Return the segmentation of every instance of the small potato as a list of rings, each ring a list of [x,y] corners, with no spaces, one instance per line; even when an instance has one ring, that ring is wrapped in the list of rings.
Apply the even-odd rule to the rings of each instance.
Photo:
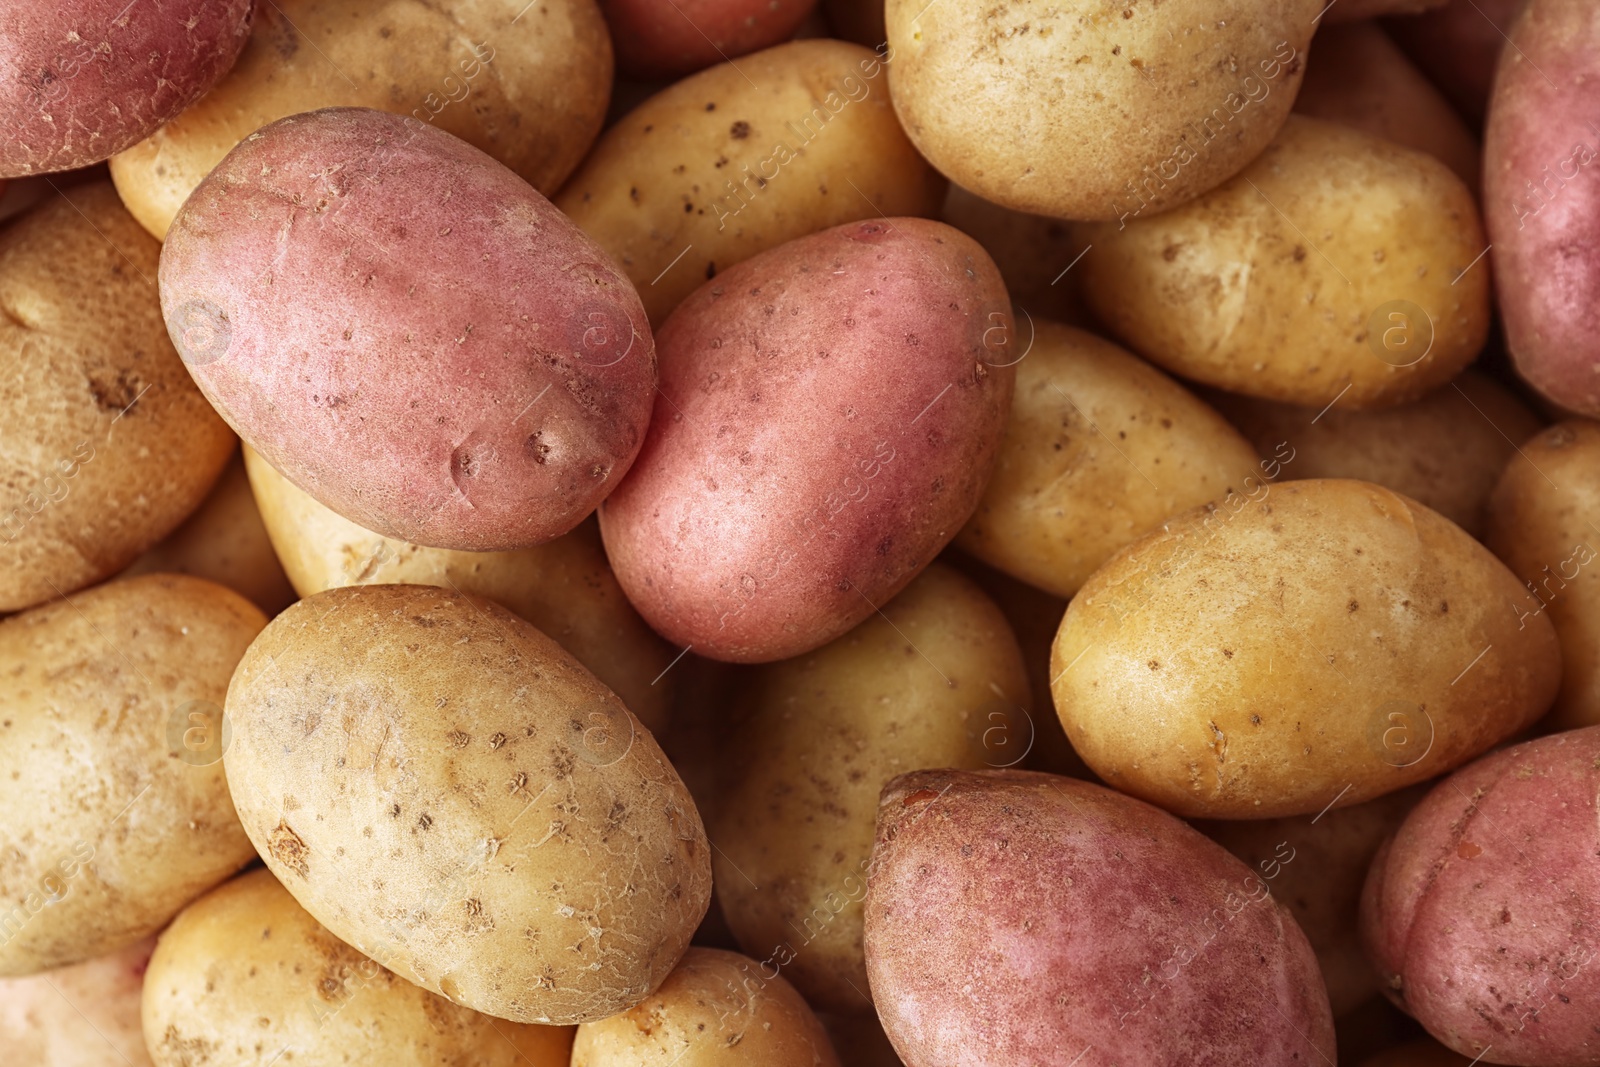
[[[711,834],[718,847],[712,862],[724,913],[745,952],[776,967],[819,1009],[851,1013],[872,1011],[862,946],[861,914],[879,793],[892,777],[927,766],[978,769],[1020,764],[1030,742],[1028,684],[1017,642],[1000,610],[967,578],[935,563],[877,614],[841,638],[807,655],[763,668],[747,682],[754,708],[724,757],[735,768]]]
[[[498,604],[427,586],[389,585],[333,589],[298,602],[271,623],[238,666],[227,697],[235,741],[226,756],[229,784],[246,830],[273,874],[327,930],[395,973],[462,1006],[518,1022],[562,1025],[602,1018],[630,1009],[661,983],[683,954],[710,901],[711,873],[705,834],[692,800],[652,737],[610,691],[548,637]]]
[[[169,332],[204,393],[248,444],[309,494],[352,521],[388,537],[441,548],[496,552],[539,544],[574,529],[619,482],[643,441],[654,395],[655,351],[636,292],[603,251],[517,176],[475,148],[433,127],[374,110],[339,108],[286,118],[249,136],[201,184],[179,212],[161,252],[160,291]]]
[[[757,253],[842,223],[885,216],[936,216],[947,186],[908,142],[889,101],[883,56],[831,39],[792,42],[704,71],[649,98],[609,129],[554,203],[613,257],[638,289],[652,325],[657,326],[702,283]]]
[[[1343,125],[1292,115],[1276,141],[1240,175],[1197,201],[1168,213],[1081,228],[1093,248],[1082,264],[1085,298],[1096,315],[1135,351],[1176,374],[1234,392],[1320,408],[1337,399],[1345,407],[1387,406],[1413,399],[1450,380],[1478,355],[1488,334],[1489,274],[1476,262],[1486,246],[1472,193],[1442,162]]]
[[[1311,948],[1288,911],[1273,901],[1264,879],[1181,821],[1137,800],[1093,784],[1034,772],[930,770],[901,775],[883,791],[865,907],[866,960],[879,1017],[902,1059],[912,1065],[1080,1067],[1085,1063],[1229,1067],[1334,1062],[1333,1020]]]
[[[675,79],[777,44],[791,38],[816,5],[816,0],[599,0],[614,45],[619,76],[637,80]]]
[[[1052,658],[1055,706],[1075,748],[1106,783],[1187,817],[1266,818],[1315,813],[1334,803],[1352,805],[1451,770],[1530,725],[1548,709],[1560,680],[1560,660],[1554,630],[1515,575],[1458,527],[1418,503],[1369,483],[1340,480],[1288,482],[1185,514],[1125,550],[1096,573],[1067,608]]]
[[[24,978],[0,979],[0,1048],[6,1048],[9,1067],[152,1067],[141,1028],[140,998],[146,967],[156,942],[152,936],[111,954]]]
[[[693,947],[657,991],[626,1013],[579,1026],[570,1067],[798,1067],[839,1067],[839,1062],[824,1028],[805,1001],[780,974],[769,975],[752,960],[733,952]]]
[[[301,1067],[344,1067],[355,1063],[387,1067],[434,1067],[445,1064],[470,1064],[474,1067],[567,1067],[573,1029],[509,1023],[460,1007],[393,974],[337,938],[310,916],[267,870],[255,870],[213,890],[187,907],[161,936],[144,982],[143,1019],[155,1067],[194,1067],[200,1063],[264,1067],[281,1059]]]
[[[1474,1061],[1459,1055],[1431,1040],[1423,1039],[1390,1049],[1361,1063],[1361,1067],[1476,1067],[1482,1060]]]
[[[1082,275],[1073,269],[1086,249],[1069,222],[1015,211],[990,203],[952,183],[946,197],[940,218],[979,242],[997,263],[1014,304],[1030,318],[1052,319],[1074,325],[1088,325],[1078,282]]]
[[[512,552],[474,553],[425,547],[385,538],[345,519],[304,493],[246,446],[244,460],[271,542],[301,597],[349,585],[415,584],[436,586],[497,601],[550,636],[592,672],[655,734],[667,728],[671,680],[657,682],[672,662],[673,652],[645,624],[625,597],[607,563],[594,523],[588,520],[572,532],[545,544]]]
[[[202,397],[166,335],[155,286],[159,246],[134,223],[102,180],[68,188],[0,231],[0,405],[9,414],[0,427],[0,612],[21,610],[111,577],[171,532],[200,504],[227,463],[234,437]]]
[[[0,621],[0,858],[0,976],[27,975],[115,952],[157,932],[185,904],[247,863],[254,855],[233,808],[220,759],[230,740],[221,708],[229,677],[266,618],[239,595],[205,580],[173,575],[153,575],[117,581]]]
[[[1495,70],[1511,29],[1528,0],[1448,0],[1443,5],[1419,15],[1388,20],[1385,27],[1416,64],[1475,127],[1480,127],[1486,112]]]
[[[273,0],[257,4],[250,39],[231,74],[187,111],[111,160],[111,174],[129,211],[156,239],[162,239],[185,199],[234,147],[254,131],[287,116],[335,106],[374,107],[430,123],[491,155],[547,196],[553,194],[581,160],[602,127],[612,78],[612,52],[605,24],[595,0],[542,0],[533,9],[523,0]]]
[[[1112,555],[1170,517],[1244,486],[1243,479],[1261,474],[1253,447],[1221,416],[1168,377],[1117,346],[1081,330],[1035,318],[1033,344],[1019,364],[1012,411],[995,469],[976,511],[955,542],[978,559],[1057,596],[1068,598]]]

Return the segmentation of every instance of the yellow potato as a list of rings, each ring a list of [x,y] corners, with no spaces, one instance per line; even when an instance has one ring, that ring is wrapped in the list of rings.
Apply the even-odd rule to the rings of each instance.
[[[141,1028],[140,999],[145,969],[156,941],[151,937],[108,955],[27,977],[0,979],[0,1048],[6,1049],[6,1067],[152,1067]]]
[[[979,242],[995,261],[1017,310],[1018,328],[1027,337],[1027,317],[1052,319],[1074,325],[1088,325],[1079,284],[1082,275],[1075,268],[1085,247],[1069,222],[1014,211],[989,202],[952,183],[946,197],[940,218]]]
[[[1515,577],[1483,547],[1436,512],[1370,483],[1341,480],[1287,482],[1187,513],[1123,551],[1093,576],[1069,606],[1052,652],[1053,700],[1074,747],[1106,783],[1186,817],[1269,818],[1318,812],[1331,803],[1354,804],[1449,771],[1530,725],[1550,706],[1560,679],[1560,657],[1553,629]]]
[[[504,1022],[458,1006],[399,977],[332,935],[299,905],[268,870],[255,870],[215,889],[188,906],[162,935],[145,977],[142,1014],[155,1067],[195,1067],[198,1063],[265,1066],[280,1060],[301,1067],[339,1067],[356,1064],[409,1067],[461,1064],[476,1067],[567,1067],[573,1029]]]
[[[1031,348],[1018,365],[1013,405],[999,459],[980,503],[955,544],[980,560],[1059,597],[1071,597],[1095,569],[1121,549],[1175,514],[1224,495],[1229,488],[1245,491],[1244,478],[1262,479],[1255,451],[1220,415],[1171,379],[1119,347],[1082,330],[1036,319]]]
[[[1479,354],[1489,326],[1489,273],[1479,259],[1487,245],[1472,193],[1441,161],[1352,128],[1292,115],[1273,144],[1236,178],[1182,208],[1128,222],[1084,226],[1081,233],[1093,246],[1081,265],[1086,303],[1133,350],[1176,374],[1237,393],[1320,408],[1336,400],[1346,408],[1388,406],[1416,398],[1448,381]]]
[[[915,151],[894,117],[882,57],[859,46],[832,40],[804,40],[781,45],[700,72],[646,100],[608,130],[554,203],[606,249],[637,286],[652,325],[657,327],[684,298],[718,272],[784,242],[851,221],[903,215],[937,216],[946,184]]]

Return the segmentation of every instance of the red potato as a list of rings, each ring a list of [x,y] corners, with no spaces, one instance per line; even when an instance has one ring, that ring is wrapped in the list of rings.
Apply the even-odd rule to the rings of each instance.
[[[816,6],[817,0],[598,0],[610,30],[620,77],[638,80],[675,79],[790,39]]]
[[[69,170],[99,162],[145,138],[204,94],[230,70],[250,35],[252,0],[142,0],[137,9],[125,0],[0,0],[0,178]]]
[[[643,617],[662,635],[707,657],[742,662],[767,662],[809,652],[849,630],[911,581],[955,535],[975,507],[996,456],[1013,392],[1013,325],[1000,272],[978,244],[951,227],[927,220],[900,218],[839,226],[756,255],[698,289],[661,329],[662,379],[655,417],[635,468],[600,509],[601,530],[618,580]]]
[[[0,979],[0,1049],[6,1050],[6,1067],[150,1067],[140,1019],[141,996],[145,972],[156,942],[152,936],[119,951],[76,964],[22,978]]]
[[[1416,16],[1387,20],[1386,28],[1407,54],[1475,126],[1483,123],[1496,67],[1513,24],[1528,0],[1450,0],[1442,6]]]
[[[247,138],[208,176],[179,212],[161,253],[160,288],[168,330],[202,390],[245,441],[295,484],[353,522],[386,536],[432,547],[482,551],[515,549],[542,543],[573,529],[623,477],[645,437],[655,378],[653,343],[638,295],[602,250],[513,172],[464,142],[414,120],[367,109],[333,108],[279,120]]]
[[[908,1067],[1102,1067],[1155,1064],[1213,1067],[1333,1063],[1334,1029],[1326,992],[1308,941],[1259,875],[1175,817],[1101,786],[1033,772],[916,771],[891,781],[882,796],[865,906],[865,947],[872,992],[885,1030]]]
[[[1454,1051],[1486,1062],[1544,1067],[1593,1067],[1600,1063],[1600,948],[1594,933],[1600,922],[1600,828],[1596,799],[1600,790],[1600,726],[1540,738],[1487,756],[1446,779],[1421,802],[1375,860],[1362,896],[1362,940],[1387,982],[1388,995]]]

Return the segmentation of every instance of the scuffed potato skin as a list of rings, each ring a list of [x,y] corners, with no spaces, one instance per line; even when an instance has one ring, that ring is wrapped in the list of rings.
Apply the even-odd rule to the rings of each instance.
[[[642,81],[678,78],[777,44],[791,38],[816,5],[816,0],[598,0],[610,30],[620,77]]]
[[[146,967],[156,943],[153,936],[105,956],[23,978],[0,979],[0,1047],[6,1048],[9,1067],[152,1067],[141,1028],[140,999]]]

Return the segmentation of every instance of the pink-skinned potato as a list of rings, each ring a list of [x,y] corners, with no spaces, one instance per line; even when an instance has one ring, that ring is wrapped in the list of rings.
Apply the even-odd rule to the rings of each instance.
[[[928,770],[891,780],[882,795],[865,905],[865,947],[872,992],[884,1029],[908,1067],[1070,1067],[1158,1064],[1221,1067],[1243,1064],[1306,1065],[1334,1061],[1334,1027],[1326,993],[1307,939],[1261,877],[1176,817],[1099,785],[1035,772]]]
[[[0,178],[70,170],[99,162],[145,138],[204,94],[231,69],[250,34],[252,0],[144,0],[137,8],[123,0],[81,0],[40,3],[29,0],[0,2],[0,161]]]
[[[107,955],[21,978],[0,979],[0,1048],[7,1049],[6,1067],[151,1067],[141,1026],[140,1007],[145,971],[156,943],[153,936]]]
[[[659,332],[663,379],[649,436],[633,470],[600,510],[601,531],[618,581],[648,623],[667,638],[712,659],[760,663],[803,654],[846,632],[907,585],[951,539],[974,510],[997,453],[1012,397],[1015,336],[1007,296],[997,268],[976,241],[940,222],[898,218],[848,224],[790,242],[745,261],[695,291]]]
[[[1592,1067],[1600,1063],[1600,953],[1594,934],[1600,919],[1600,829],[1596,799],[1600,789],[1600,726],[1535,739],[1482,758],[1433,788],[1375,859],[1362,896],[1361,933],[1366,950],[1382,972],[1390,998],[1454,1051],[1483,1062],[1544,1067]]]
[[[542,543],[573,529],[617,485],[643,442],[655,380],[653,341],[637,293],[602,250],[513,172],[463,141],[412,119],[366,109],[332,108],[279,120],[247,138],[204,180],[177,215],[161,254],[160,289],[168,330],[200,388],[246,442],[295,484],[350,521],[389,537],[433,547],[479,551],[508,550]]]
[[[817,0],[600,0],[600,6],[610,30],[619,76],[636,80],[674,79],[788,40],[816,6]]]
[[[1405,52],[1475,126],[1480,126],[1485,115],[1495,71],[1510,29],[1528,0],[1449,0],[1444,5],[1418,15],[1387,20],[1385,27]]]

